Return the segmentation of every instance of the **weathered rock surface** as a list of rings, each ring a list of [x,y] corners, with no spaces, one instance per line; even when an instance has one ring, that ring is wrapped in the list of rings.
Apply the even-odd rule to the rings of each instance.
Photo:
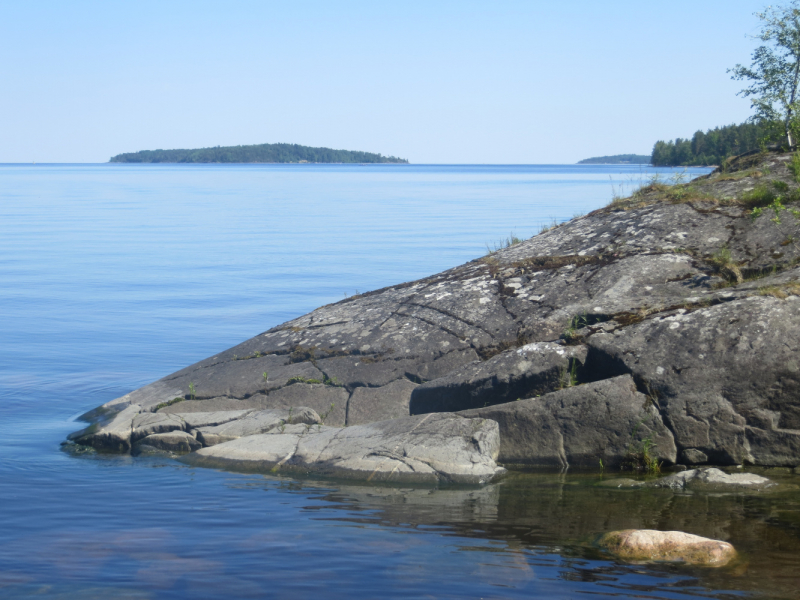
[[[409,403],[413,392],[418,385],[406,379],[399,379],[379,388],[359,387],[354,390],[349,400],[347,418],[347,423],[351,425],[367,423],[404,417],[409,415]]]
[[[646,487],[661,487],[679,490],[689,488],[707,491],[734,491],[743,489],[756,490],[760,491],[777,485],[767,478],[751,473],[737,473],[729,474],[715,468],[697,469],[684,471],[647,483]]]
[[[202,448],[202,444],[196,440],[194,436],[184,431],[169,431],[171,432],[151,434],[135,443],[132,449],[132,454],[136,455],[146,453],[152,450],[174,453],[183,454],[195,451]]]
[[[678,531],[645,530],[626,530],[610,532],[600,537],[599,545],[622,559],[638,562],[669,562],[712,567],[723,566],[735,558],[736,552],[733,546],[727,542],[710,539]]]
[[[91,446],[101,451],[118,452],[126,452],[130,450],[133,421],[140,413],[141,407],[137,405],[131,405],[118,412],[112,414],[108,420],[95,423],[84,429],[70,435],[68,439],[80,444]]]
[[[436,413],[343,428],[324,426],[288,425],[265,434],[253,435],[199,450],[183,459],[190,464],[212,467],[262,472],[310,472],[321,475],[378,482],[382,481],[431,484],[443,482],[465,484],[485,484],[504,471],[495,462],[499,447],[499,431],[495,422],[484,419],[471,419],[448,413]]]
[[[569,347],[555,343],[539,342],[506,351],[485,361],[475,361],[456,370],[450,374],[419,386],[411,393],[410,414],[453,411],[483,407],[536,396],[571,384],[571,379],[586,359],[586,347]]]
[[[154,434],[165,433],[175,431],[184,431],[186,428],[186,423],[180,416],[173,414],[145,413],[141,413],[135,416],[131,424],[131,441],[135,442],[140,439]]]
[[[581,467],[598,468],[601,463],[607,467],[619,467],[630,454],[641,450],[645,438],[652,443],[651,453],[660,461],[670,464],[676,461],[676,449],[672,435],[663,422],[659,413],[646,396],[638,392],[631,377],[627,375],[564,389],[538,397],[459,413],[468,417],[479,417],[498,421],[501,441],[499,459],[500,463],[554,468]]]
[[[495,408],[503,439],[501,456],[510,462],[556,466],[588,464],[597,457],[618,457],[622,446],[652,434],[664,461],[691,464],[800,466],[800,242],[800,221],[785,211],[781,223],[749,212],[756,200],[798,185],[786,166],[788,154],[742,159],[723,172],[674,188],[652,184],[629,199],[560,225],[531,239],[431,277],[348,298],[320,308],[104,405],[85,416],[96,424],[71,438],[99,449],[126,452],[131,448],[132,420],[140,413],[173,414],[240,410],[313,409],[327,425],[354,425],[412,413]],[[594,384],[629,375],[628,389],[615,399]],[[133,437],[151,435],[174,421],[139,419]],[[604,418],[588,400],[591,396],[619,418]],[[501,408],[522,397],[523,408]],[[575,387],[562,391],[567,377]]]
[[[265,433],[278,427],[294,424],[316,424],[321,422],[318,414],[310,408],[301,408],[296,411],[294,409],[286,410],[276,410],[252,411],[238,419],[229,421],[221,425],[202,426],[197,429],[197,436],[204,446],[210,446],[225,442],[242,437]]]

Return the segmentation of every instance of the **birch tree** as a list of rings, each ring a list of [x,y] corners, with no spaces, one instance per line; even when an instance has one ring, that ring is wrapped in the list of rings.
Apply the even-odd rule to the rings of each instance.
[[[738,94],[750,98],[755,112],[751,120],[758,122],[780,124],[789,147],[794,148],[797,142],[800,125],[798,118],[800,111],[800,100],[798,96],[798,85],[800,73],[800,1],[793,0],[786,6],[769,7],[763,12],[754,14],[763,22],[760,33],[754,37],[765,43],[753,51],[751,67],[746,67],[740,64],[729,70],[734,80],[750,81],[750,85]]]

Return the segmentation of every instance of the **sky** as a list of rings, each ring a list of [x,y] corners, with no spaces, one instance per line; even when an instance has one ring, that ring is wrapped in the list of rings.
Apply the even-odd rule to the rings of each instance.
[[[114,154],[149,149],[189,148],[281,142],[375,152],[407,158],[413,163],[562,164],[593,156],[626,153],[649,154],[656,140],[691,136],[694,131],[742,121],[751,115],[749,100],[735,95],[744,86],[725,72],[738,63],[749,64],[760,22],[753,14],[766,4],[749,0],[672,0],[668,3],[637,0],[419,1],[385,2],[162,1],[111,2],[5,1],[0,4],[0,162],[105,162]]]

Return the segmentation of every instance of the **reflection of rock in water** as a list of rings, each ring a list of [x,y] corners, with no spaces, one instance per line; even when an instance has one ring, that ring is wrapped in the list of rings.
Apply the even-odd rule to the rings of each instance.
[[[350,505],[356,502],[360,507],[380,511],[371,515],[365,519],[372,522],[377,521],[387,525],[443,525],[489,523],[496,521],[500,494],[500,486],[496,484],[477,489],[441,488],[422,489],[369,486],[346,486],[327,495],[325,499]]]
[[[480,489],[412,489],[389,487],[345,486],[331,491],[330,483],[318,485],[325,490],[324,499],[339,504],[349,514],[341,516],[343,520],[397,527],[439,527],[443,534],[501,542],[496,551],[511,553],[523,552],[526,560],[542,560],[542,555],[553,554],[569,557],[612,560],[593,545],[599,535],[612,530],[635,529],[677,530],[732,543],[743,556],[733,565],[714,572],[683,570],[669,572],[700,578],[697,584],[720,590],[767,590],[776,597],[795,598],[800,582],[800,496],[787,485],[786,492],[766,493],[749,490],[734,494],[676,492],[668,489],[622,489],[597,487],[602,477],[589,475],[513,474],[503,481]],[[628,567],[604,563],[587,570],[584,560],[564,568],[563,578],[593,580],[597,568],[616,577],[627,572]],[[797,476],[773,477],[780,483],[797,482]],[[654,572],[668,567],[648,566]]]

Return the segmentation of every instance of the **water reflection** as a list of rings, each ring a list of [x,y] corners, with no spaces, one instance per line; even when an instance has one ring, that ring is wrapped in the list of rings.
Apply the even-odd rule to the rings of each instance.
[[[347,514],[332,519],[357,524],[433,532],[441,535],[494,541],[493,545],[458,544],[458,551],[502,555],[501,565],[491,562],[481,563],[476,575],[490,583],[505,579],[518,584],[534,577],[534,565],[559,566],[561,580],[614,584],[615,589],[663,594],[667,588],[683,593],[704,594],[724,589],[765,593],[772,597],[795,598],[800,587],[800,494],[794,486],[779,492],[710,494],[651,489],[622,490],[595,486],[604,478],[593,475],[515,474],[501,483],[478,490],[441,489],[431,490],[346,486],[322,496]],[[593,545],[595,538],[605,531],[631,528],[679,530],[733,543],[741,556],[734,564],[720,570],[663,565],[628,565],[616,562]],[[772,472],[769,477],[785,483],[800,483],[800,477]],[[643,575],[660,579],[656,582],[631,584],[627,579]],[[315,484],[307,483],[297,487],[306,491]],[[712,597],[726,597],[725,593],[715,592]],[[564,561],[551,557],[557,553]]]
[[[0,543],[0,597],[73,598],[109,597],[152,598],[285,597],[289,598],[462,597],[543,598],[589,594],[601,598],[728,598],[750,593],[772,598],[795,598],[800,583],[800,496],[796,488],[770,493],[721,494],[677,493],[661,489],[619,489],[596,486],[600,475],[515,474],[497,484],[481,488],[414,489],[385,486],[340,485],[334,482],[224,473],[187,467],[164,459],[121,459],[98,456],[67,457],[76,474],[64,473],[65,514],[14,524],[27,533]],[[618,563],[592,545],[597,534],[619,528],[677,529],[733,542],[742,558],[728,568],[712,569]],[[129,496],[117,507],[109,506],[116,492],[127,485]],[[85,495],[85,507],[78,511],[72,489]],[[109,482],[109,493],[91,487],[101,477]],[[798,476],[777,474],[779,480],[798,483]]]

